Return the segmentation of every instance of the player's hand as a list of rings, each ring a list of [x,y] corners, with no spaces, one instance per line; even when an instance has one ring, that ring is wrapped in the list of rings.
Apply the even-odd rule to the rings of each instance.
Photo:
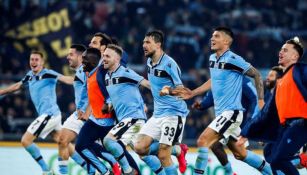
[[[113,108],[112,104],[109,104],[105,103],[102,108],[102,110],[101,110],[103,114],[112,113],[110,112],[114,109]]]
[[[258,105],[260,109],[262,109],[265,103],[263,99],[259,99],[258,101]]]
[[[104,103],[104,105],[103,105],[101,110],[103,114],[106,114],[110,112],[109,109],[109,108],[108,104]]]
[[[85,113],[83,111],[79,110],[77,110],[77,113],[78,119],[82,117],[81,116]]]
[[[172,90],[171,94],[175,96],[177,96],[185,100],[192,98],[194,96],[192,91],[188,88],[184,87],[179,87],[175,88],[174,90]]]
[[[198,100],[194,102],[191,107],[193,108],[191,109],[196,109],[201,110],[201,105],[200,100],[199,102]]]
[[[240,146],[244,146],[245,143],[248,139],[242,136],[240,136],[236,144],[236,145]]]
[[[160,96],[170,95],[170,91],[171,87],[169,86],[164,86],[161,90],[159,94],[160,94]]]
[[[85,116],[87,115],[86,114],[80,110],[77,110],[78,121],[79,120],[85,121],[89,118]]]

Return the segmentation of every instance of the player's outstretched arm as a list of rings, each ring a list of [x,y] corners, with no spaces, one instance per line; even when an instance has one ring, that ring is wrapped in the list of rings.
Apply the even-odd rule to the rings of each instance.
[[[244,73],[248,76],[253,78],[255,82],[255,86],[257,91],[258,99],[258,103],[260,110],[264,105],[264,93],[263,82],[260,74],[258,70],[252,66],[246,71],[248,72]]]
[[[68,76],[60,75],[58,78],[59,81],[66,84],[71,85],[72,85],[74,81],[74,77],[72,76]]]
[[[16,83],[15,83],[3,89],[0,89],[0,96],[3,95],[5,95],[16,91],[21,89],[22,87],[22,83],[21,81]]]
[[[189,88],[183,87],[185,86],[180,85],[173,89],[169,86],[165,86],[161,89],[160,94],[160,96],[170,95],[173,96],[177,96],[183,99],[187,99],[191,98],[192,92]]]
[[[211,79],[210,79],[207,81],[199,87],[195,89],[192,91],[188,88],[181,86],[179,86],[174,89],[169,88],[169,94],[174,96],[178,96],[182,98],[183,99],[189,99],[193,98],[193,97],[201,94],[211,89]],[[163,91],[163,90],[164,89],[160,90]],[[167,92],[166,90],[165,92]]]

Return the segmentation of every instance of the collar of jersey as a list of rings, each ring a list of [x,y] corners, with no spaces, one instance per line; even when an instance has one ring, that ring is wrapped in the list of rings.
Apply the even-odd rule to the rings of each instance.
[[[216,61],[217,62],[219,62],[220,58],[221,58],[229,51],[231,50],[230,49],[226,50],[218,59],[216,54],[215,53]]]
[[[150,61],[150,66],[153,68],[158,66],[162,61],[163,57],[164,57],[165,53],[163,53],[160,58],[157,64],[153,65],[152,64],[152,57]]]
[[[109,78],[110,76],[111,78],[112,74],[116,73],[119,69],[120,69],[121,65],[120,63],[117,68],[112,72],[111,72],[108,71]]]
[[[33,71],[31,71],[31,76],[40,76],[45,70],[45,68],[43,68],[39,73],[35,75]]]

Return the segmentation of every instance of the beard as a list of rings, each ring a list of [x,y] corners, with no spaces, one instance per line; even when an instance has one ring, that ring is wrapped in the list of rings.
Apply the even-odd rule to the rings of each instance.
[[[155,51],[151,51],[153,52],[147,52],[149,53],[145,54],[145,57],[150,58],[152,58],[155,53]]]
[[[265,82],[265,86],[267,89],[271,89],[275,87],[276,83],[276,80],[272,81],[267,81]]]

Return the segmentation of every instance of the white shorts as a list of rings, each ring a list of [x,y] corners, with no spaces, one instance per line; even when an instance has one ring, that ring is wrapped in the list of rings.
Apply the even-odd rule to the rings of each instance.
[[[161,143],[172,146],[176,144],[177,143],[181,143],[184,127],[186,121],[186,117],[174,116],[168,116],[160,118],[155,118],[154,116],[149,119],[141,129],[140,134],[143,134],[149,136],[155,140],[159,140],[159,143]]]
[[[37,137],[46,138],[48,134],[55,130],[57,131],[61,130],[61,114],[55,116],[51,116],[46,114],[42,114],[42,115],[38,117],[31,123],[27,129],[27,131]]]
[[[121,140],[127,147],[127,145],[131,145],[133,144],[135,140],[137,135],[142,127],[145,123],[145,120],[141,119],[139,119],[125,118],[112,128],[109,133],[110,133],[115,136],[118,140]]]
[[[77,113],[75,112],[71,114],[69,118],[66,118],[68,119],[64,122],[63,127],[63,128],[67,128],[66,129],[74,131],[76,134],[80,134],[79,133],[81,129],[84,124],[84,121],[80,120],[78,120]]]
[[[232,139],[238,139],[239,135],[240,137],[241,130],[240,126],[242,122],[243,118],[243,113],[242,111],[234,110],[230,110],[228,111],[224,111],[222,114],[218,116],[210,123],[208,127],[214,130],[224,137],[226,144],[228,141],[230,136],[234,138]]]

